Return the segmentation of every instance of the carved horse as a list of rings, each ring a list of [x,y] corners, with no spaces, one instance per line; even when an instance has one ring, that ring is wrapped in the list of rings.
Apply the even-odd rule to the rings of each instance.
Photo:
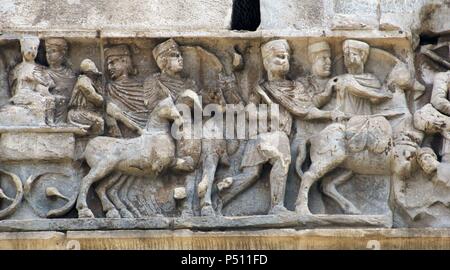
[[[217,135],[220,136],[224,135],[223,132],[219,135],[217,132],[223,131],[223,114],[225,110],[226,102],[221,88],[204,90],[202,94],[204,103],[213,106],[211,108],[214,113],[219,115],[215,115],[205,121],[203,127],[202,150],[202,178],[198,186],[197,192],[199,197],[201,200],[201,216],[214,216],[215,212],[212,205],[212,201],[213,185],[217,169],[220,164],[228,166],[229,164],[229,159],[227,149],[227,143],[224,138],[216,138]],[[205,112],[208,111],[207,106]]]
[[[87,163],[91,168],[88,174],[82,179],[80,192],[78,198],[76,207],[78,211],[79,218],[94,218],[92,211],[88,208],[86,200],[87,193],[92,184],[98,181],[113,172],[136,176],[157,175],[170,166],[176,163],[175,152],[175,143],[170,133],[170,124],[169,120],[173,120],[181,124],[183,119],[178,110],[170,97],[167,97],[159,103],[149,116],[145,129],[141,130],[141,136],[129,139],[125,139],[106,137],[97,137],[91,140],[87,145],[84,154]],[[108,217],[118,215],[117,210],[111,202],[105,196],[101,199],[103,208],[107,213]]]
[[[309,191],[313,183],[314,183],[337,168],[341,169],[335,177],[327,177],[322,183],[322,189],[323,193],[333,199],[346,214],[360,214],[360,210],[338,192],[336,186],[342,184],[350,179],[354,173],[369,175],[387,175],[392,176],[395,183],[402,183],[404,178],[410,174],[415,164],[415,153],[423,137],[423,133],[413,127],[413,119],[409,109],[405,109],[401,114],[388,115],[356,116],[351,118],[347,124],[339,123],[334,123],[330,125],[309,141],[311,147],[310,152],[311,164],[308,170],[304,174],[301,168],[304,155],[299,155],[296,164],[296,172],[302,180],[296,205],[296,212],[306,215],[311,215],[308,205]],[[388,76],[394,92],[393,99],[389,102],[403,108],[409,108],[404,90],[423,91],[423,86],[414,79],[413,74],[406,72],[403,64],[399,63]],[[348,139],[349,129],[349,124],[357,121],[364,122],[361,129],[365,128],[369,133],[378,128],[379,136],[374,140],[367,139],[365,149],[350,149],[353,143]],[[391,127],[391,123],[385,118],[394,119],[400,115],[404,130],[394,126],[394,133]],[[400,77],[399,73],[407,76]],[[377,145],[380,140],[384,142]]]

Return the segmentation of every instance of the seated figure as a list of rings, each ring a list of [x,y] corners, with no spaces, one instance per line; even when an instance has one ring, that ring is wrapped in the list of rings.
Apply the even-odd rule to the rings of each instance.
[[[54,121],[54,116],[55,104],[54,97],[49,93],[49,89],[54,84],[52,80],[45,71],[44,67],[37,64],[35,61],[39,44],[39,39],[35,37],[26,37],[20,40],[23,61],[13,69],[9,76],[9,80],[12,97],[9,104],[0,109],[0,124],[11,125],[44,125],[46,124],[53,125]]]

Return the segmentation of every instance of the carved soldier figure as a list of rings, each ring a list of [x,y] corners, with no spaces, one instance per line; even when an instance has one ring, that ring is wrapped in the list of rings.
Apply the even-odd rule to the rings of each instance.
[[[279,129],[264,133],[259,134],[257,140],[250,140],[247,145],[241,165],[242,173],[232,177],[224,179],[223,182],[232,183],[227,191],[221,197],[224,206],[234,197],[247,188],[259,178],[263,164],[270,162],[272,165],[272,169],[270,178],[271,192],[271,209],[270,213],[274,214],[286,211],[284,204],[284,199],[286,180],[291,158],[289,139],[291,131],[293,116],[305,119],[320,119],[320,118],[331,119],[335,115],[331,112],[319,110],[314,104],[311,97],[300,82],[288,80],[286,76],[289,70],[290,47],[286,40],[274,40],[264,44],[261,48],[264,66],[267,72],[268,80],[261,83],[256,89],[257,96],[253,96],[253,102],[259,103],[259,98],[265,103],[269,105],[280,104],[279,117]]]
[[[182,77],[181,73],[183,69],[183,58],[178,45],[172,38],[158,45],[153,50],[153,55],[161,72],[153,75],[145,80],[144,85],[147,105],[150,110],[155,107],[158,102],[168,96],[172,98],[176,104],[183,103],[188,104],[192,110],[194,104],[200,106],[197,87],[194,81],[190,79]],[[201,145],[199,140],[191,139],[184,139],[182,138],[177,140],[177,155],[180,163],[175,167],[182,170],[189,171],[194,170],[199,158]]]
[[[14,68],[10,74],[9,79],[12,95],[11,102],[16,105],[25,106],[29,108],[34,112],[39,115],[40,120],[44,121],[48,124],[54,124],[54,117],[55,103],[54,98],[49,92],[49,88],[54,86],[54,82],[45,71],[44,67],[37,64],[35,61],[40,40],[36,37],[25,37],[20,40],[23,61]]]
[[[176,104],[184,103],[189,106],[191,113],[194,108],[201,109],[197,85],[192,79],[182,77],[182,73],[184,66],[183,58],[179,46],[172,38],[166,41],[157,45],[152,52],[155,60],[161,72],[154,74],[145,80],[144,87],[146,94],[146,101],[151,111],[157,105],[159,101],[169,96],[173,99]],[[185,178],[186,192],[186,197],[182,206],[182,216],[193,216],[193,206],[195,190],[196,174],[195,170],[199,162],[201,153],[201,140],[193,138],[185,138],[183,132],[176,134],[181,137],[176,140],[176,163],[174,169],[179,173],[183,173]],[[191,117],[187,115],[182,114],[185,120],[193,123],[192,119],[185,119]],[[188,132],[191,130],[187,129],[184,131]],[[180,177],[179,174],[173,176]]]
[[[446,116],[450,118],[450,102],[448,97],[449,93],[450,85],[450,71],[445,72],[440,72],[435,75],[431,99],[430,103],[431,103],[433,107]],[[442,156],[442,161],[450,164],[450,140],[443,137]]]
[[[355,40],[346,40],[343,45],[344,57],[344,63],[348,73],[337,77],[336,87],[337,91],[337,109],[353,115],[372,115],[372,103],[380,102],[392,97],[391,93],[385,91],[381,91],[382,85],[378,78],[374,74],[364,72],[365,64],[369,55],[370,47],[367,43]]]
[[[309,96],[310,101],[316,108],[320,108],[324,106],[330,101],[332,94],[332,81],[330,81],[331,69],[331,50],[329,44],[325,40],[308,45],[308,59],[311,64],[311,74],[305,77],[300,78],[300,82],[304,85],[305,91]],[[291,145],[292,157],[297,158],[296,162],[297,170],[300,170],[303,163],[306,157],[307,152],[306,145],[310,137],[314,136],[321,129],[332,120],[336,121],[345,116],[345,114],[337,110],[333,111],[324,111],[317,116],[319,117],[307,117],[308,119],[301,117],[296,118],[294,124],[295,130],[295,134]],[[313,120],[326,120],[320,122]]]
[[[398,202],[405,212],[409,215],[412,220],[418,220],[418,218],[437,217],[440,213],[436,209],[446,205],[447,209],[450,205],[450,198],[449,194],[450,182],[450,176],[448,168],[441,162],[439,162],[437,156],[431,148],[426,147],[418,149],[417,153],[417,161],[419,166],[425,173],[426,180],[413,179],[413,183],[409,183],[407,188],[410,194],[409,199],[406,197],[402,197],[402,200]]]
[[[110,129],[109,132],[112,136],[119,137],[128,137],[137,135],[136,130],[145,127],[149,111],[145,101],[145,96],[142,83],[132,77],[136,72],[133,66],[130,49],[127,45],[117,45],[112,47],[105,49],[105,58],[107,63],[107,67],[111,80],[106,84],[107,102],[106,109],[109,117],[107,117],[107,124]],[[124,125],[120,127],[117,121]]]
[[[103,98],[100,91],[101,87],[98,82],[98,78],[101,74],[94,63],[90,59],[86,59],[81,62],[80,67],[82,74],[79,76],[74,88],[69,104],[68,122],[75,125],[80,126],[88,130],[91,135],[99,135],[103,134],[104,128],[104,121],[100,109],[102,108]]]
[[[65,39],[61,38],[50,38],[45,40],[46,58],[49,65],[47,72],[54,82],[54,86],[49,89],[51,94],[54,95],[56,104],[55,117],[55,122],[58,123],[66,121],[68,109],[68,103],[71,96],[71,92],[75,83],[76,79],[75,73],[67,65],[67,59],[68,45]]]

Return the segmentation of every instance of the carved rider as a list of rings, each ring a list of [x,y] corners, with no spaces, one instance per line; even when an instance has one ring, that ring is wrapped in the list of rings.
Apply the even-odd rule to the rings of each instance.
[[[259,134],[257,139],[250,140],[247,144],[241,165],[242,173],[229,178],[224,179],[223,182],[232,182],[229,188],[221,197],[224,206],[233,198],[248,187],[259,178],[262,168],[265,163],[272,163],[270,182],[271,190],[271,208],[270,213],[274,214],[286,211],[284,204],[284,199],[286,180],[291,158],[289,138],[291,131],[293,116],[305,119],[332,118],[332,112],[319,110],[312,101],[312,98],[305,89],[301,82],[288,80],[286,76],[290,67],[289,61],[290,53],[290,48],[288,42],[282,39],[268,42],[261,47],[264,66],[267,72],[268,80],[261,83],[256,89],[256,93],[251,98],[252,102],[258,104],[262,102],[270,105],[279,104],[279,129]]]
[[[55,122],[58,123],[66,121],[68,109],[68,103],[71,96],[71,92],[75,83],[76,79],[75,73],[67,66],[67,60],[66,60],[68,49],[68,43],[62,38],[50,38],[45,40],[46,58],[49,65],[47,72],[54,82],[54,86],[49,89],[51,94],[54,95],[56,104],[55,117]]]
[[[190,79],[182,77],[181,73],[183,69],[183,58],[178,45],[172,38],[158,45],[153,50],[153,56],[161,72],[153,75],[146,79],[144,83],[144,87],[146,94],[146,104],[151,111],[157,105],[159,101],[170,95],[176,104],[183,103],[187,104],[192,109],[195,103],[199,107],[199,98],[197,94],[198,90],[194,81]],[[199,140],[182,138],[177,141],[177,156],[180,157],[179,161],[185,164],[178,164],[176,168],[187,171],[193,171],[199,158],[201,145]],[[198,102],[190,102],[195,100]]]
[[[74,88],[69,104],[69,108],[68,119],[69,123],[82,127],[89,131],[90,134],[97,135],[103,134],[104,128],[104,121],[102,117],[101,110],[103,102],[103,98],[100,92],[101,86],[98,82],[98,78],[101,74],[94,63],[90,59],[86,59],[81,62],[80,67],[82,74],[79,76]]]
[[[105,49],[105,59],[107,63],[107,67],[111,80],[106,84],[107,102],[107,112],[110,117],[107,118],[107,124],[110,129],[109,132],[112,136],[119,137],[130,137],[138,134],[134,131],[144,127],[147,121],[149,111],[145,101],[145,96],[142,83],[131,76],[137,73],[133,66],[130,49],[127,45],[116,45]]]
[[[337,97],[337,109],[345,113],[352,115],[372,115],[372,103],[377,103],[393,97],[392,94],[382,90],[382,84],[376,76],[370,73],[365,73],[364,68],[368,58],[370,49],[369,45],[367,43],[355,40],[347,40],[343,42],[344,59],[344,63],[348,73],[337,77],[336,81]]]
[[[330,100],[332,95],[332,82],[330,81],[331,69],[331,50],[329,44],[323,41],[313,43],[308,46],[308,59],[311,64],[311,74],[299,79],[309,97],[310,102],[317,108],[321,108],[327,104]],[[339,120],[346,115],[338,110],[332,111],[322,111],[317,118],[313,117],[297,117],[294,124],[295,130],[295,134],[291,145],[292,157],[297,159],[297,163],[301,166],[306,158],[307,152],[306,144],[310,138],[331,122],[328,120]],[[324,121],[316,121],[318,120],[326,120]],[[294,170],[291,171],[294,175]]]

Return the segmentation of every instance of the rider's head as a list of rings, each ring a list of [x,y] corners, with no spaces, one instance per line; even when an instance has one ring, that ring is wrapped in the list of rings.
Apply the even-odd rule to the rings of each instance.
[[[120,78],[127,77],[132,74],[136,73],[135,69],[134,69],[131,57],[131,53],[129,47],[126,45],[118,45],[105,49],[105,57],[107,64],[107,69],[112,80],[116,80]]]
[[[312,66],[312,73],[317,76],[325,78],[331,76],[331,52],[330,47],[328,43],[324,41],[309,45],[308,50],[308,58]]]
[[[177,43],[172,39],[170,39],[156,46],[153,50],[153,56],[156,61],[158,66],[163,73],[173,74],[177,74],[183,70],[183,60],[181,52]]]
[[[270,41],[261,46],[261,50],[263,61],[264,67],[268,73],[283,75],[283,76],[289,72],[290,66],[289,62],[290,54],[290,48],[288,43],[285,39],[276,40]]]
[[[346,40],[343,44],[344,59],[344,63],[348,71],[353,74],[359,74],[364,72],[364,66],[368,58],[370,50],[370,46],[367,43],[355,40]]]

